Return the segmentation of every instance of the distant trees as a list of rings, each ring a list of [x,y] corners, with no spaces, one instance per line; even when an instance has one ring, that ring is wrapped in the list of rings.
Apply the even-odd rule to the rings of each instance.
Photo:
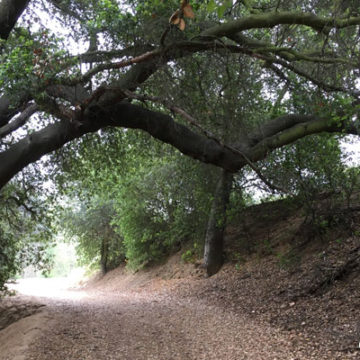
[[[104,274],[109,270],[114,268],[122,263],[125,258],[123,239],[115,232],[112,224],[112,220],[114,216],[114,204],[110,201],[104,201],[95,197],[87,203],[74,204],[74,208],[68,208],[64,210],[59,230],[64,232],[69,238],[75,240],[77,253],[80,265],[92,265],[97,267],[100,265],[101,272]]]
[[[49,191],[46,198],[43,193],[44,188],[39,183],[39,175],[34,180],[34,174],[39,170],[35,167],[29,167],[26,173],[19,174],[1,193],[0,198],[1,205],[0,208],[0,295],[7,289],[5,284],[8,279],[13,277],[28,265],[34,265],[37,269],[45,271],[50,270],[52,260],[47,251],[47,247],[51,244],[53,239],[51,222],[53,207],[51,204],[51,194]]]

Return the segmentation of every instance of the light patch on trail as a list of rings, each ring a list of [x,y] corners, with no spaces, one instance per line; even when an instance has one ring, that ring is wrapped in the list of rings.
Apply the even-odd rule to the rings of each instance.
[[[29,296],[50,298],[54,299],[75,300],[80,300],[87,296],[85,292],[81,291],[71,290],[75,283],[68,278],[28,278],[24,279],[17,280],[16,284],[11,284],[9,287],[14,290],[21,294]]]

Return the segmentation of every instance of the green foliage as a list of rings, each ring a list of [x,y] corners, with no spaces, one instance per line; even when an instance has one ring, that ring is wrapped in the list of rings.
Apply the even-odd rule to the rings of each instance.
[[[265,239],[261,242],[263,243],[259,245],[259,249],[264,256],[271,255],[274,253],[274,250],[272,245],[270,239]]]
[[[2,91],[8,94],[11,98],[15,99],[20,98],[25,91],[30,91],[36,99],[43,100],[45,86],[51,83],[56,83],[58,79],[68,73],[65,69],[74,64],[78,60],[69,58],[68,53],[60,48],[62,40],[58,38],[47,29],[36,32],[30,32],[30,30],[23,28],[17,28],[4,46],[4,50],[1,55],[0,70],[0,84]]]
[[[130,267],[137,268],[159,260],[188,241],[197,242],[201,248],[214,187],[215,179],[206,166],[196,164],[146,136],[134,131],[105,130],[98,134],[89,136],[61,151],[56,161],[62,164],[57,179],[59,184],[69,186],[65,191],[70,195],[74,189],[83,188],[80,198],[87,201],[97,196],[112,199],[115,211],[111,223],[118,235],[123,238],[124,253]],[[214,53],[194,54],[191,61],[181,59],[153,75],[144,85],[140,92],[159,97],[177,105],[195,118],[201,126],[226,143],[240,144],[247,133],[262,125],[266,116],[275,117],[295,110],[300,113],[307,113],[310,106],[316,113],[330,108],[329,117],[335,114],[329,104],[335,101],[335,96],[327,99],[324,94],[314,92],[312,87],[305,87],[301,79],[295,76],[291,79],[295,84],[292,93],[268,71],[267,66],[241,54],[224,56]],[[303,201],[309,203],[309,209],[315,192],[337,186],[341,181],[334,176],[343,171],[338,142],[328,136],[320,136],[301,141],[276,152],[260,167],[265,176],[293,193],[303,195]],[[128,1],[132,11],[124,9],[116,13],[114,2],[89,3],[89,11],[94,11],[94,16],[86,23],[87,29],[97,32],[107,23],[105,31],[110,42],[116,39],[119,46],[143,43],[157,43],[168,24],[169,17],[179,6],[179,1],[155,1]],[[232,19],[272,5],[268,2],[256,3],[252,2],[209,1],[205,2],[192,2],[198,23],[224,21],[228,17]],[[235,179],[241,190],[232,193],[228,218],[233,219],[251,199],[245,187],[248,180],[248,172],[243,172]],[[191,37],[199,32],[195,24],[191,23],[185,35],[172,28],[168,36],[177,40]],[[271,41],[269,29],[254,29],[254,38]],[[307,37],[312,39],[311,45],[316,44],[317,33],[309,30],[309,34],[298,34],[300,39]],[[336,101],[337,106],[349,112],[349,104],[339,97]],[[161,106],[149,102],[145,105],[152,110],[167,111]],[[296,31],[289,28],[290,36]],[[179,116],[177,122],[185,122]],[[214,77],[215,70],[220,76]]]
[[[52,216],[52,212],[47,199],[42,195],[43,189],[37,184],[23,181],[18,177],[6,186],[3,190],[0,197],[1,202],[0,213],[0,293],[6,291],[6,282],[20,272],[25,266],[33,265],[38,269],[46,273],[51,269],[52,259],[47,251],[47,247],[52,243],[52,230],[51,226]]]
[[[273,153],[268,159],[267,164],[268,168],[262,172],[276,184],[288,190],[289,194],[296,196],[296,201],[304,206],[305,213],[311,220],[314,226],[320,230],[327,227],[326,219],[323,219],[321,213],[323,213],[325,208],[328,213],[340,206],[343,207],[344,200],[349,208],[355,191],[359,188],[359,169],[356,167],[348,167],[348,154],[342,152],[340,146],[341,137],[337,138],[325,134],[323,135],[318,135],[302,139],[293,144]]]
[[[122,237],[117,235],[112,224],[113,218],[115,214],[113,201],[107,201],[100,198],[94,197],[89,202],[75,203],[65,209],[62,215],[59,225],[59,230],[64,232],[65,236],[76,244],[76,249],[79,265],[86,265],[98,268],[101,266],[104,272],[117,266],[124,261],[125,256]]]
[[[269,156],[267,163],[267,167],[263,172],[276,184],[284,188],[290,193],[303,196],[305,201],[315,199],[317,194],[336,190],[341,187],[346,176],[346,168],[342,162],[341,152],[338,139],[333,138],[328,135],[318,135],[299,140],[295,144],[285,147]]]
[[[17,253],[19,249],[19,245],[13,237],[5,234],[5,232],[0,227],[0,242],[1,240],[0,246],[1,250],[0,255],[0,294],[7,289],[6,288],[5,284],[11,277],[15,276],[19,268],[18,262],[16,261]]]
[[[116,222],[120,232],[124,237],[124,242],[129,267],[137,268],[158,261],[175,249],[178,249],[190,240],[194,242],[198,241],[202,242],[205,231],[206,222],[210,204],[210,197],[207,189],[211,184],[211,177],[207,183],[201,176],[206,170],[205,166],[197,166],[183,156],[173,156],[173,161],[169,162],[170,158],[158,160],[152,160],[145,166],[141,166],[132,176],[127,178],[125,186],[121,186],[117,206],[117,215]]]
[[[346,169],[344,173],[344,180],[341,185],[341,188],[343,193],[345,197],[347,206],[350,207],[354,193],[354,192],[360,188],[360,168],[358,167],[351,167],[347,169]]]
[[[235,268],[237,271],[241,270],[242,265],[246,262],[246,258],[239,252],[235,252],[232,254],[232,258],[231,260],[235,262]]]
[[[129,267],[136,268],[161,260],[171,252],[179,249],[188,242],[196,242],[201,250],[211,201],[211,194],[216,180],[215,173],[211,167],[196,163],[141,133],[128,131],[104,134],[109,136],[109,141],[102,141],[96,136],[84,140],[76,149],[76,156],[68,154],[65,159],[77,159],[75,167],[70,163],[63,163],[63,167],[58,172],[59,183],[64,184],[62,179],[67,179],[66,186],[61,187],[66,196],[72,196],[75,189],[82,201],[92,203],[93,199],[100,196],[106,197],[113,205],[113,215],[104,222],[109,222],[119,238],[123,239],[123,250]],[[84,236],[79,233],[76,237],[88,250],[92,247],[84,242],[94,237],[85,232],[92,227],[86,223]],[[90,256],[84,257],[84,262],[91,262],[99,252],[99,247],[95,247]],[[91,221],[90,214],[81,216],[84,220]],[[76,219],[72,211],[68,219]],[[122,153],[121,161],[116,159]],[[108,155],[114,152],[114,158]],[[75,230],[80,228],[72,225]]]
[[[239,148],[255,146],[261,138],[248,139],[250,133],[261,128],[269,118],[292,113],[327,116],[331,123],[341,124],[344,119],[354,116],[359,110],[350,94],[356,84],[357,72],[348,63],[357,59],[358,36],[357,29],[336,29],[336,36],[300,26],[276,26],[274,31],[265,27],[246,30],[237,38],[218,38],[205,52],[201,48],[189,59],[187,50],[180,50],[181,56],[175,55],[175,45],[165,49],[162,61],[168,56],[169,65],[161,64],[155,74],[139,73],[138,79],[147,78],[146,82],[129,86],[125,80],[130,72],[136,73],[141,66],[158,67],[157,63],[138,63],[130,69],[115,66],[117,61],[146,53],[151,48],[156,49],[165,30],[169,28],[169,18],[180,5],[180,0],[123,1],[111,0],[56,1],[58,7],[48,8],[48,2],[31,1],[31,6],[45,6],[44,11],[56,14],[56,18],[70,33],[71,40],[90,47],[85,57],[96,50],[92,45],[97,42],[99,52],[94,61],[71,55],[64,50],[66,41],[58,38],[37,19],[38,24],[34,30],[29,15],[2,45],[0,68],[0,84],[2,93],[9,95],[16,105],[26,91],[26,101],[35,100],[45,111],[49,105],[55,115],[65,107],[69,112],[79,106],[78,99],[69,100],[67,96],[55,98],[44,90],[47,85],[70,84],[87,69],[105,68],[90,80],[81,83],[89,94],[100,84],[109,86],[108,93],[116,89],[119,83],[143,94],[153,96],[175,105],[193,116],[197,124],[222,142]],[[143,134],[133,131],[106,129],[72,143],[50,158],[47,169],[66,199],[75,198],[80,202],[70,203],[59,225],[78,242],[78,253],[81,264],[101,264],[106,268],[115,266],[126,258],[129,266],[136,268],[159,260],[190,241],[197,246],[184,252],[184,258],[190,260],[201,249],[217,174],[208,166],[198,164]],[[342,162],[338,139],[321,135],[305,139],[276,151],[258,166],[265,177],[296,195],[306,207],[308,214],[315,218],[317,196],[323,192],[343,190],[349,207],[352,194],[358,184],[359,170],[348,170]],[[350,16],[357,9],[354,0],[344,4],[319,1],[292,2],[209,0],[191,2],[197,19],[188,21],[185,33],[172,26],[167,34],[165,45],[187,40],[189,48],[210,44],[213,38],[203,39],[202,31],[231,20],[241,19],[250,14],[289,11],[305,11],[334,18]],[[34,202],[34,208],[42,210],[44,197],[28,191],[14,202],[12,194],[20,192],[17,184],[2,193],[4,201],[0,211],[1,261],[0,286],[25,263],[27,254],[43,254],[43,245],[50,237],[49,214],[40,211],[35,217],[21,203]],[[250,172],[243,171],[235,177],[236,188],[241,189],[231,194],[228,218],[233,219],[251,201],[247,187]],[[23,128],[30,133],[53,120],[42,115]],[[177,122],[188,125],[185,120],[156,103],[148,101],[143,106],[172,115]],[[0,143],[1,151],[14,144],[20,133]],[[345,87],[350,91],[345,96],[326,89]],[[315,60],[322,54],[328,59],[322,63]],[[313,222],[323,227],[321,218]],[[114,66],[111,71],[107,67],[112,61]],[[327,86],[316,86],[323,81]]]
[[[67,243],[63,243],[58,241],[55,246],[48,250],[53,258],[53,265],[49,274],[47,275],[50,277],[66,277],[70,275],[71,271],[77,267],[76,255],[74,245]]]
[[[211,3],[213,2],[211,0],[208,6],[208,10],[209,12],[213,11],[216,6],[216,8],[218,17],[221,18],[224,16],[225,12],[228,8],[232,7],[233,3],[233,1],[231,0],[224,0],[217,3],[220,3],[216,5],[216,3],[214,0],[215,6]],[[209,11],[209,7],[210,5],[210,9]]]
[[[193,242],[195,243],[192,243],[191,248],[188,249],[183,252],[181,256],[182,261],[186,262],[187,263],[195,263],[196,260],[200,258],[202,254],[200,252],[202,249],[197,242]]]

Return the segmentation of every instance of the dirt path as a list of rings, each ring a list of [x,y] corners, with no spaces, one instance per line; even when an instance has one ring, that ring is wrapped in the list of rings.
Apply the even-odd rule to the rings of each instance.
[[[144,360],[151,359],[164,360],[177,359],[181,360],[194,359],[219,360],[242,359],[265,360],[345,359],[344,354],[340,357],[325,353],[320,349],[314,349],[312,345],[291,336],[254,316],[231,311],[229,308],[211,304],[203,297],[186,296],[176,283],[163,282],[134,288],[112,290],[96,287],[88,291],[52,290],[50,297],[38,297],[37,300],[46,305],[40,314],[23,319],[0,332],[0,360],[78,360],[95,359]]]
[[[114,293],[106,294],[101,292],[85,293],[78,292],[78,297],[74,298],[72,293],[63,292],[63,298],[40,298],[41,302],[46,304],[41,320],[41,333],[37,332],[34,336],[35,340],[26,351],[23,345],[20,349],[23,357],[16,353],[0,354],[1,359],[8,360],[18,358],[42,360],[128,359],[134,360],[155,359],[276,359],[298,359],[297,351],[292,349],[289,340],[268,325],[256,323],[251,319],[227,312],[218,308],[197,302],[174,298],[168,294],[149,291]],[[27,334],[14,334],[14,328],[11,333],[18,338]],[[31,317],[23,320],[30,321]],[[34,325],[35,330],[40,328]]]

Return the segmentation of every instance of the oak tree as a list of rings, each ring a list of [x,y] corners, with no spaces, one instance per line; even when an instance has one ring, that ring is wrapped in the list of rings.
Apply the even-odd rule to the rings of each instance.
[[[225,186],[224,174],[235,174],[248,164],[265,181],[255,164],[274,151],[307,136],[322,133],[359,135],[359,67],[360,10],[356,1],[338,2],[324,0],[268,1],[263,0],[231,1],[163,1],[69,0],[17,1],[3,0],[0,6],[1,63],[0,68],[1,95],[0,102],[0,188],[4,187],[18,172],[42,157],[87,134],[111,127],[143,130],[155,138],[176,148],[184,154],[200,161],[218,166],[225,171],[220,180]],[[230,113],[219,113],[206,104],[209,99],[214,100],[213,93],[219,97],[230,96],[234,104],[240,97],[248,100],[253,107],[233,106]],[[190,74],[185,65],[200,63],[198,72],[213,76],[205,89]],[[194,83],[189,90],[182,88],[183,97],[178,91],[184,77]],[[196,105],[199,98],[203,100],[201,111],[192,111],[192,100]],[[224,131],[231,116],[230,138]],[[161,78],[164,92],[154,86]],[[74,44],[88,44],[83,52]],[[223,199],[222,204],[226,203],[226,193],[219,190]],[[47,16],[59,25],[51,27]],[[64,40],[57,34],[65,28]],[[226,77],[236,81],[223,82]],[[220,258],[214,260],[217,269]],[[214,123],[218,129],[212,132]]]

